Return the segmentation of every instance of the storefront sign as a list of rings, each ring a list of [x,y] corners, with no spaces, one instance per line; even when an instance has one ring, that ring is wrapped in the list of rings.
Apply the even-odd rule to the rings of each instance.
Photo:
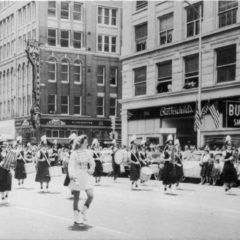
[[[179,116],[192,115],[194,112],[194,110],[191,104],[184,104],[180,105],[170,106],[164,107],[160,107],[160,116],[163,117],[172,117]]]
[[[226,109],[225,113],[224,118],[226,125],[227,128],[240,128],[240,102],[238,101],[227,101],[226,104]]]

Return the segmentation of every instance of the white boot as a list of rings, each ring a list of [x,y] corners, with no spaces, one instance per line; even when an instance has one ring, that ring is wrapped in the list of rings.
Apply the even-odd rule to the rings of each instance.
[[[83,221],[86,222],[87,222],[88,218],[87,220],[87,210],[88,210],[87,206],[84,205],[82,211],[81,212],[83,216]]]
[[[79,224],[80,223],[79,218],[79,211],[75,210],[74,213],[74,224]]]

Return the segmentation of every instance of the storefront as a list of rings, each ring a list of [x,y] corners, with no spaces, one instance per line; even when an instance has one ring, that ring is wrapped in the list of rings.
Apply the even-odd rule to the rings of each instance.
[[[182,146],[192,144],[196,145],[196,133],[194,130],[194,119],[196,107],[196,102],[189,102],[191,103],[178,104],[155,107],[128,110],[128,122],[127,126],[128,138],[128,143],[131,135],[136,135],[138,143],[144,140],[150,143],[164,145],[167,137],[170,134],[179,139]],[[212,146],[216,145],[219,146],[224,144],[227,135],[231,135],[233,143],[238,146],[240,146],[240,97],[230,97],[232,98],[212,99],[209,101],[202,101],[202,108],[208,103],[210,107],[215,102],[217,114],[211,113],[210,109],[203,117],[201,131],[201,145],[209,144]]]
[[[128,115],[128,139],[133,135],[137,136],[138,141],[144,140],[150,143],[164,145],[168,135],[171,134],[176,138],[176,137],[180,140],[181,144],[196,144],[196,134],[193,129],[195,109],[195,103],[190,103],[162,106],[149,108],[128,110]]]
[[[63,144],[68,143],[68,138],[72,132],[78,135],[85,134],[89,137],[89,142],[90,144],[93,138],[98,138],[99,142],[103,143],[106,141],[111,141],[110,136],[111,131],[112,133],[110,118],[109,120],[103,119],[101,120],[97,119],[85,118],[81,118],[68,117],[68,116],[60,118],[52,118],[48,115],[44,116],[43,114],[40,121],[40,128],[36,130],[33,129],[28,119],[20,119],[16,120],[15,124],[17,135],[21,135],[24,141],[39,142],[42,135],[46,135],[49,140],[52,141],[57,140],[58,144]],[[117,143],[118,141],[120,144],[121,134],[121,124],[119,120],[116,120]],[[27,123],[29,124],[27,127]]]

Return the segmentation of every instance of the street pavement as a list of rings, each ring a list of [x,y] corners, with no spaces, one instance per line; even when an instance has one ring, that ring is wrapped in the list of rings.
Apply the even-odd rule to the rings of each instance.
[[[77,227],[73,225],[72,197],[68,188],[63,186],[64,176],[52,178],[50,189],[46,192],[42,193],[38,184],[34,182],[34,174],[30,174],[23,187],[18,187],[16,181],[13,182],[13,189],[10,193],[9,198],[9,203],[0,202],[0,239],[6,240],[9,239],[45,239],[49,240],[62,239],[81,239],[111,240],[126,239],[130,240],[145,239],[193,240],[197,239],[236,240],[240,240],[240,188],[234,188],[232,194],[225,194],[223,187],[186,183],[182,183],[179,190],[175,190],[175,194],[165,194],[161,182],[152,180],[145,186],[141,186],[142,191],[131,191],[129,179],[123,178],[118,179],[118,183],[113,183],[112,178],[106,177],[103,178],[100,186],[95,186],[94,191],[94,199],[89,212],[89,219],[88,224]],[[80,205],[82,206],[87,196],[82,192]]]

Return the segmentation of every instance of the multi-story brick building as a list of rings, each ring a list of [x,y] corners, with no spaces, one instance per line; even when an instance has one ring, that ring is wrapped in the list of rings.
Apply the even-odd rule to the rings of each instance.
[[[182,144],[189,143],[196,144],[196,134],[194,130],[194,118],[196,103],[198,97],[199,65],[198,55],[199,51],[199,11],[202,6],[202,79],[202,89],[201,100],[204,107],[209,100],[211,105],[215,103],[215,110],[221,115],[212,116],[209,111],[202,120],[201,135],[201,144],[207,143],[216,144],[223,143],[226,135],[230,133],[235,143],[240,141],[240,110],[240,45],[240,17],[238,1],[190,1],[193,5],[183,1],[134,1],[132,2],[123,2],[123,49],[121,58],[122,62],[123,91],[122,108],[122,142],[127,145],[130,136],[135,134],[139,140],[143,139],[157,143],[164,144],[167,135],[171,133],[177,136]]]
[[[121,38],[121,2],[55,1],[14,2],[6,1],[0,3],[0,84],[1,88],[0,97],[0,120],[8,121],[15,118],[16,134],[29,138],[34,136],[38,139],[41,135],[46,134],[49,138],[58,139],[61,143],[69,136],[71,132],[84,133],[88,135],[90,139],[96,136],[100,141],[108,140],[111,129],[111,116],[116,117],[116,130],[120,139],[120,106],[117,100],[121,98],[121,66],[119,61]],[[36,133],[29,125],[30,121],[29,113],[32,103],[32,80],[31,67],[24,52],[27,39],[35,39],[39,42],[40,56],[40,106],[41,114],[40,127]]]

